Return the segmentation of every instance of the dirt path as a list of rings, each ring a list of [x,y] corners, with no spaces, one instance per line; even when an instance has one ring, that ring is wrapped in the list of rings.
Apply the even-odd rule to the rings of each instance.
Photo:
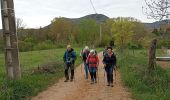
[[[102,62],[102,54],[99,54],[100,61],[99,70],[99,74],[98,72],[99,78],[98,83],[91,85],[90,83],[90,79],[86,80],[84,77],[84,69],[81,73],[81,66],[77,67],[76,71],[75,72],[75,78],[74,82],[69,82],[65,83],[64,80],[64,78],[54,85],[50,87],[46,90],[42,92],[37,96],[32,98],[32,100],[131,100],[130,95],[131,95],[127,90],[127,89],[123,87],[120,77],[120,73],[118,71],[117,74],[116,79],[116,83],[114,87],[110,87],[106,86],[106,81],[104,77],[104,71],[102,65],[103,67],[101,60]]]

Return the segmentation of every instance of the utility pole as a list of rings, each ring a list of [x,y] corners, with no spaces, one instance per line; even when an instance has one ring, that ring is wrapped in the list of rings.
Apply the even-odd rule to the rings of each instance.
[[[5,55],[5,64],[7,76],[8,79],[15,79],[13,80],[20,79],[21,77],[21,72],[19,60],[18,45],[18,40],[16,31],[15,14],[14,9],[14,5],[13,0],[1,0],[1,14],[2,18],[3,34],[4,39]]]

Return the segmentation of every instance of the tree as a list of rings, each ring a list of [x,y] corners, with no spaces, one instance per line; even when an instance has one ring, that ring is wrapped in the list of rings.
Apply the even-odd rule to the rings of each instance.
[[[16,18],[16,26],[17,30],[22,29],[24,29],[26,26],[27,25],[23,23],[23,19],[19,18]]]
[[[144,14],[148,16],[148,18],[153,18],[157,20],[159,20],[168,19],[170,15],[170,0],[144,0],[146,4],[146,7],[143,7],[143,10]]]
[[[130,43],[131,39],[132,41],[133,32],[132,28],[134,27],[134,24],[130,21],[128,19],[122,18],[118,18],[116,19],[115,19],[113,24],[112,25],[112,31],[116,46],[122,51],[127,47],[128,43]]]
[[[78,43],[80,43],[84,42],[89,45],[97,45],[99,42],[99,30],[100,28],[96,21],[91,19],[83,19],[85,20],[81,20],[79,26],[79,34],[77,34],[76,39]]]
[[[133,34],[131,43],[135,46],[137,47],[135,48],[141,48],[144,43],[145,45],[145,41],[142,40],[146,40],[146,37],[149,37],[149,31],[148,30],[143,23],[136,21],[132,23],[134,24],[133,30],[134,34]]]
[[[113,35],[111,30],[112,26],[112,25],[114,21],[113,19],[107,19],[102,25],[101,23],[102,29],[102,43],[99,45],[103,46],[108,45],[114,46],[114,40],[112,35]]]
[[[48,34],[49,37],[53,42],[57,43],[70,42],[69,39],[70,41],[71,33],[71,22],[64,18],[55,18],[52,22],[50,26],[50,30]]]

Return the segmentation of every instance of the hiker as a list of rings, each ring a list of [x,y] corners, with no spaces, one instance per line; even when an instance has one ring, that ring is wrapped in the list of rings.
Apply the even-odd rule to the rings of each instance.
[[[104,67],[107,74],[107,82],[108,82],[107,86],[109,86],[113,87],[114,86],[113,83],[113,71],[115,67],[116,63],[116,57],[112,50],[112,47],[107,47],[107,54],[104,56],[103,61]]]
[[[103,51],[103,58],[107,53],[107,46],[106,46]]]
[[[88,70],[89,72],[88,64],[86,62],[87,58],[89,54],[90,53],[89,48],[90,47],[86,46],[85,47],[83,50],[82,55],[82,59],[84,63],[84,67],[85,73],[86,77],[85,75],[86,79],[88,79]]]
[[[73,47],[72,49],[71,45],[67,45],[67,50],[65,51],[63,59],[65,64],[65,76],[66,80],[63,82],[67,82],[69,80],[69,76],[68,71],[70,67],[71,73],[70,81],[72,82],[74,77],[74,65],[76,58],[76,52],[75,54]]]
[[[97,83],[97,79],[96,74],[97,68],[99,64],[99,60],[97,55],[95,54],[95,50],[90,50],[90,53],[86,61],[86,62],[89,66],[89,70],[91,78],[91,84]]]

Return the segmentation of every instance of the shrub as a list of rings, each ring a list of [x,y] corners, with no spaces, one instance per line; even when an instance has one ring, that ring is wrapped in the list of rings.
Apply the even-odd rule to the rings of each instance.
[[[46,41],[39,43],[35,46],[34,45],[34,50],[40,50],[53,49],[57,47],[51,42],[53,41],[47,40]]]

